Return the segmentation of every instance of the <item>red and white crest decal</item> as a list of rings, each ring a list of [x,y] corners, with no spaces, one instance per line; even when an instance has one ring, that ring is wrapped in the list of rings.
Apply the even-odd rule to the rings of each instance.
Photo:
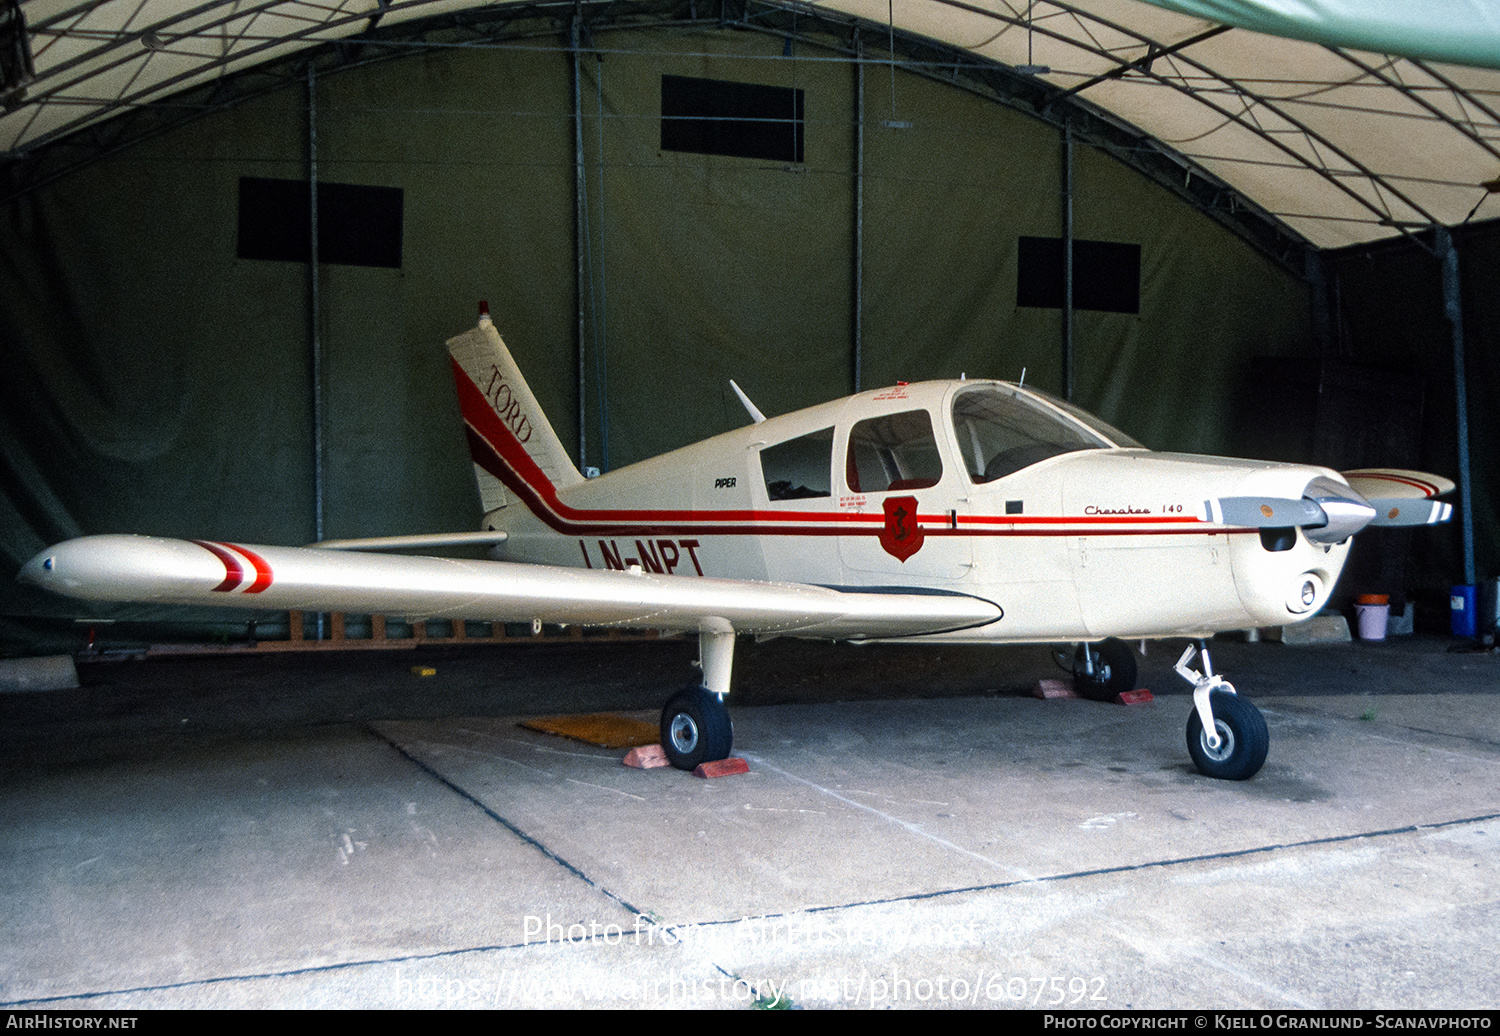
[[[885,551],[903,562],[920,550],[925,538],[917,519],[917,500],[914,496],[888,497],[884,502],[885,522],[879,534],[879,542]]]

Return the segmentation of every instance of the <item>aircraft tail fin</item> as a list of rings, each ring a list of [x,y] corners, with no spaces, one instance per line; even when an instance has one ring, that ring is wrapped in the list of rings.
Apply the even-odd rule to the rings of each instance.
[[[547,419],[490,318],[487,305],[483,304],[477,326],[447,342],[485,514],[508,503],[507,492],[530,503],[538,497],[550,498],[556,490],[585,481]]]

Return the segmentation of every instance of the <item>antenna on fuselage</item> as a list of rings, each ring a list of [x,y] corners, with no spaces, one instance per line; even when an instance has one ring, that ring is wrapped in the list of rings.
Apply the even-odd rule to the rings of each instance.
[[[1023,366],[1019,382],[1017,384],[1017,388],[1024,387],[1024,382],[1026,374],[1027,368]]]
[[[734,391],[752,419],[754,423],[760,423],[765,421],[766,417],[731,378],[728,382]]]

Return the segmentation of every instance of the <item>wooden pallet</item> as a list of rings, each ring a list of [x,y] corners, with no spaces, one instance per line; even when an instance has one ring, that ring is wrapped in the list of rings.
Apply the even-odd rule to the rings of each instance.
[[[288,615],[288,639],[255,641],[253,651],[408,649],[421,645],[506,643],[510,644],[597,641],[612,642],[662,639],[663,634],[656,630],[635,631],[612,628],[588,631],[582,626],[552,627],[534,623],[529,633],[522,635],[509,634],[504,622],[483,622],[475,624],[488,628],[487,635],[471,636],[464,620],[421,620],[409,623],[412,633],[405,637],[388,636],[386,615],[370,614],[371,635],[367,637],[348,636],[345,612],[329,612],[328,635],[322,639],[307,636],[308,619],[301,611],[290,611]],[[452,631],[447,635],[434,636],[428,628],[429,621],[447,626]]]

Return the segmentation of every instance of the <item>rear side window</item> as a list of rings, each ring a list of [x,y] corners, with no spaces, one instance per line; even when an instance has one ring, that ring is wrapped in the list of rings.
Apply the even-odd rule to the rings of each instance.
[[[833,429],[828,428],[761,449],[760,458],[767,494],[770,500],[784,500],[829,497],[831,493],[831,472]]]
[[[846,464],[846,480],[851,491],[865,493],[910,490],[935,486],[942,477],[942,466],[930,416],[926,410],[915,410],[860,421],[851,429]]]

